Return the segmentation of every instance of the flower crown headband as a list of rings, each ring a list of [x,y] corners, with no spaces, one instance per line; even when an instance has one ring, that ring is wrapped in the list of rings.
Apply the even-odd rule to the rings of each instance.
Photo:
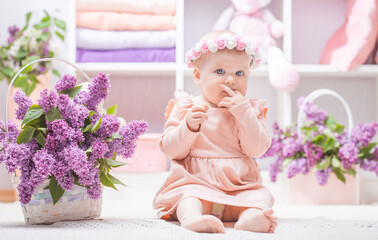
[[[227,48],[231,50],[235,48],[239,51],[244,51],[251,56],[251,62],[250,64],[251,68],[257,68],[262,60],[261,53],[260,55],[258,47],[252,46],[251,42],[247,40],[239,35],[229,33],[225,33],[219,36],[215,36],[209,40],[204,40],[199,42],[192,48],[186,53],[186,63],[189,68],[193,68],[193,62],[199,58],[202,54],[210,52],[217,52],[218,49],[223,49]]]

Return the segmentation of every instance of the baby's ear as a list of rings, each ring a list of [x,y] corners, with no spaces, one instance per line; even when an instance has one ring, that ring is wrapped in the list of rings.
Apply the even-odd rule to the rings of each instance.
[[[198,67],[197,66],[193,66],[193,78],[194,82],[198,85],[200,85],[200,71]]]

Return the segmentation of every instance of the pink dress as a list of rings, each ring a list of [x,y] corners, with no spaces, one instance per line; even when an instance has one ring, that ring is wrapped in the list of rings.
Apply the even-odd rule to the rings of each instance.
[[[208,118],[202,125],[199,132],[191,132],[188,128],[186,122],[186,112],[194,105],[203,105],[184,92],[175,92],[175,100],[170,101],[167,108],[165,129],[160,141],[160,149],[172,160],[170,173],[163,185],[159,190],[154,199],[153,204],[154,209],[159,209],[158,217],[169,219],[176,209],[180,201],[188,197],[194,197],[218,204],[263,209],[272,207],[274,200],[269,190],[262,185],[260,170],[256,162],[253,158],[261,156],[269,147],[271,143],[271,138],[265,127],[266,115],[267,108],[264,101],[256,99],[244,102],[230,109],[224,108],[209,108],[207,112]]]

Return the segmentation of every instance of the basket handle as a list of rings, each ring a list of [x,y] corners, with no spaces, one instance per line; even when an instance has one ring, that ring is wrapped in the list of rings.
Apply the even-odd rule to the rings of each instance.
[[[349,107],[347,103],[339,94],[334,91],[327,89],[319,89],[310,93],[305,99],[301,105],[298,113],[297,122],[297,128],[298,136],[302,135],[301,134],[301,131],[300,131],[303,125],[304,115],[304,109],[307,103],[311,103],[317,98],[324,95],[330,95],[335,97],[339,99],[343,105],[346,111],[348,120],[348,138],[352,137],[351,136],[353,124],[353,120],[351,112]]]
[[[88,81],[90,81],[91,80],[89,76],[85,73],[78,67],[74,64],[64,59],[60,58],[43,58],[32,61],[20,69],[12,79],[9,85],[7,93],[6,104],[6,109],[5,116],[6,114],[5,123],[6,132],[8,133],[8,117],[9,119],[8,112],[9,97],[11,89],[11,88],[14,82],[17,78],[20,73],[27,67],[32,64],[39,62],[55,61],[60,61],[66,63],[74,68]]]

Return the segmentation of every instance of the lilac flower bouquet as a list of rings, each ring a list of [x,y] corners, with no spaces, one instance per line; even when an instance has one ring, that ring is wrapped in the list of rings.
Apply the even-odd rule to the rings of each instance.
[[[46,11],[44,11],[45,15],[40,21],[31,26],[30,25],[30,20],[32,16],[31,12],[26,13],[26,24],[21,30],[16,26],[10,26],[8,29],[10,35],[8,39],[8,45],[0,47],[0,80],[7,79],[9,83],[14,75],[25,65],[35,60],[42,58],[52,58],[58,51],[57,45],[53,37],[54,35],[63,41],[66,27],[63,20],[53,17]],[[29,96],[39,82],[37,76],[46,72],[52,69],[53,74],[57,75],[59,78],[59,72],[55,69],[53,69],[51,64],[47,62],[40,62],[35,66],[29,66],[22,72],[13,85],[20,88]]]
[[[352,131],[352,136],[348,138],[343,125],[337,123],[334,117],[313,103],[307,103],[304,109],[305,119],[300,136],[289,127],[284,130],[279,127],[277,123],[273,124],[274,131],[274,135],[271,146],[261,158],[274,157],[275,161],[270,166],[270,178],[274,183],[278,174],[287,168],[287,177],[291,178],[298,174],[307,174],[313,167],[315,171],[318,184],[325,185],[331,172],[335,174],[337,178],[345,183],[345,178],[344,174],[356,175],[356,167],[359,166],[363,169],[374,172],[378,175],[378,152],[377,143],[372,141],[378,129],[378,123],[374,122],[370,124],[358,124]],[[298,108],[304,102],[304,96],[298,99]]]
[[[22,176],[18,189],[20,202],[25,204],[29,202],[35,188],[45,180],[49,179],[49,189],[55,205],[66,190],[70,190],[75,184],[86,188],[88,196],[93,199],[98,199],[101,194],[101,185],[116,189],[115,184],[125,184],[110,174],[110,169],[126,164],[116,160],[117,154],[129,159],[133,155],[136,145],[137,138],[147,130],[147,124],[143,121],[132,121],[122,127],[119,120],[116,116],[117,105],[110,108],[103,114],[98,111],[98,104],[107,97],[110,85],[108,76],[100,73],[90,81],[88,91],[81,91],[81,86],[76,86],[76,78],[68,74],[58,81],[54,90],[49,91],[46,89],[41,92],[38,104],[34,104],[22,91],[18,91],[13,98],[19,107],[16,111],[17,119],[22,120],[22,129],[18,130],[17,125],[10,120],[7,134],[5,122],[0,122],[0,163],[4,162],[8,172],[15,172],[18,168]]]

